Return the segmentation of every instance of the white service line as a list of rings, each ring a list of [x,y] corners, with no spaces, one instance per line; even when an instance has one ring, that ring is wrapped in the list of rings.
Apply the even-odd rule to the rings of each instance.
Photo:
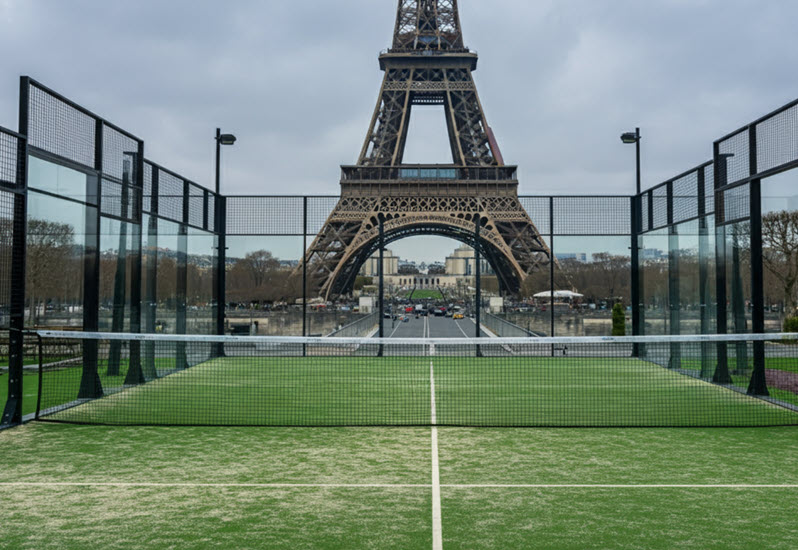
[[[273,488],[277,489],[282,488],[395,488],[430,488],[428,484],[314,484],[270,483],[158,483],[136,482],[0,482],[0,488],[5,487],[126,487],[141,487],[145,488],[152,487],[179,488],[264,488],[268,489]]]
[[[449,489],[798,489],[798,485],[765,485],[743,484],[738,485],[732,484],[622,484],[600,483],[598,484],[542,484],[520,485],[492,485],[488,484],[458,485],[440,485]]]
[[[257,483],[189,483],[129,482],[0,482],[0,488],[7,487],[118,487],[209,488],[319,488],[398,488],[425,489],[434,488],[435,484],[341,484]],[[798,489],[798,484],[439,484],[438,488],[465,489],[627,489],[788,489]]]
[[[441,491],[439,464],[437,418],[435,391],[434,368],[432,357],[435,352],[435,348],[434,344],[430,344],[430,374],[431,396],[431,410],[432,474],[432,514],[433,550],[442,550],[443,546],[442,539],[442,524]]]

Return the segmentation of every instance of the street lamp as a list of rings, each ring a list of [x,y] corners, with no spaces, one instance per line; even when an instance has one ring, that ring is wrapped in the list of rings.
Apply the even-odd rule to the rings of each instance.
[[[641,173],[640,150],[640,143],[641,137],[640,132],[640,128],[636,128],[635,132],[627,132],[621,135],[621,141],[625,144],[632,144],[636,145],[636,187],[637,195],[641,194]]]
[[[222,145],[231,146],[235,144],[237,140],[236,136],[232,134],[222,134],[220,129],[216,128],[216,156],[215,191],[218,196],[220,193],[220,169],[221,147]]]

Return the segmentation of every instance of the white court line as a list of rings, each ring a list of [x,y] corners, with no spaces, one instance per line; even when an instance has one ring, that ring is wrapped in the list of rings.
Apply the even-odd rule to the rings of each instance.
[[[520,485],[482,485],[478,484],[468,485],[440,485],[448,489],[798,489],[798,485],[790,485],[778,484],[774,485],[736,484],[623,484],[599,483],[597,484],[542,484]]]
[[[430,344],[430,374],[431,396],[431,422],[432,426],[431,431],[432,451],[432,502],[433,506],[432,515],[433,539],[433,550],[442,550],[443,546],[442,539],[442,520],[441,497],[441,490],[439,464],[437,417],[435,393],[434,367],[432,357],[435,353],[435,348],[434,344]]]
[[[281,483],[158,483],[136,482],[0,482],[0,487],[136,487],[191,488],[304,488],[401,488],[428,488],[432,485],[424,484],[303,484]]]
[[[434,479],[432,484],[341,484],[257,483],[192,483],[128,482],[0,482],[0,487],[127,487],[184,488],[320,488],[400,488],[423,489],[435,488]],[[722,489],[798,489],[798,484],[438,484],[438,488],[461,489],[588,489]],[[437,440],[432,445],[437,450]],[[438,462],[433,457],[433,463]]]

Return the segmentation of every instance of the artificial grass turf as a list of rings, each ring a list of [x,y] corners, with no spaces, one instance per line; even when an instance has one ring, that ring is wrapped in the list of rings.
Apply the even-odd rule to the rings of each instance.
[[[5,503],[15,509],[4,517],[2,546],[19,549],[238,548],[299,549],[432,548],[430,508],[431,496],[428,491],[403,488],[211,488],[97,487],[39,488],[27,487],[0,491]]]
[[[430,360],[434,366],[437,420],[440,425],[504,426],[745,426],[798,424],[797,412],[636,359],[440,357],[355,357],[269,358],[235,357],[216,359],[170,376],[65,410],[48,418],[63,421],[115,424],[215,425],[426,425],[430,423]],[[64,393],[53,383],[59,403],[67,403],[78,394],[75,386]]]
[[[443,538],[444,548],[495,549],[589,549],[668,550],[676,548],[775,550],[793,549],[798,531],[794,520],[798,509],[798,489],[627,488],[606,488],[497,489],[485,488],[442,488]]]

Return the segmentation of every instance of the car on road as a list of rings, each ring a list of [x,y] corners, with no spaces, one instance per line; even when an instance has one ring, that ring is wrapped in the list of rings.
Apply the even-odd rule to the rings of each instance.
[[[454,313],[452,317],[454,321],[455,320],[460,320],[464,319],[464,315],[463,314],[458,312],[459,313]]]

